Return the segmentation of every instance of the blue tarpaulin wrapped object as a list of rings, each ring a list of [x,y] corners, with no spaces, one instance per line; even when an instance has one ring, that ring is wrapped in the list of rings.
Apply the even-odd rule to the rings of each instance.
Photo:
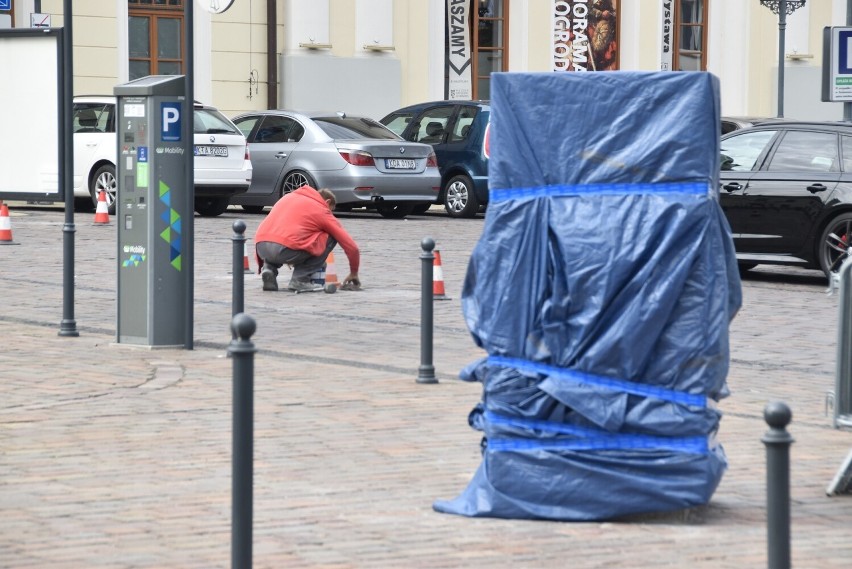
[[[740,283],[730,230],[718,203],[720,109],[717,79],[706,72],[498,73],[492,75],[490,198],[484,231],[471,257],[462,293],[464,317],[475,341],[489,356],[462,371],[462,379],[483,382],[483,397],[468,417],[472,427],[483,432],[483,461],[469,484],[457,499],[434,502],[436,511],[472,516],[569,520],[597,520],[675,510],[708,503],[721,478],[727,461],[716,436],[721,415],[714,404],[727,395],[728,326],[741,304]]]

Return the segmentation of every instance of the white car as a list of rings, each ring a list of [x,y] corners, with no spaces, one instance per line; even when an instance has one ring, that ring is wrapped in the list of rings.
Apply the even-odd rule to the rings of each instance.
[[[225,211],[232,196],[248,191],[252,179],[252,167],[246,139],[231,121],[214,108],[196,102],[194,109],[194,149],[195,211],[201,216],[216,216]],[[73,108],[74,168],[74,196],[96,205],[100,190],[105,190],[110,214],[114,214],[117,188],[116,179],[116,98],[111,96],[79,96],[74,98]]]

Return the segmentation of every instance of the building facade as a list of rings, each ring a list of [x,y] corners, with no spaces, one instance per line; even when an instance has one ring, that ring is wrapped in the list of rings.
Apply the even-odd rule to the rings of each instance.
[[[114,86],[148,74],[184,73],[184,2],[192,1],[195,99],[215,105],[228,115],[272,107],[312,110],[340,110],[379,117],[401,106],[427,100],[454,98],[489,98],[489,74],[501,71],[546,72],[600,72],[608,70],[705,70],[720,77],[723,115],[776,115],[779,35],[778,17],[758,0],[232,0],[73,0],[74,94],[111,94]],[[843,104],[821,102],[823,27],[845,25],[848,0],[811,0],[787,17],[784,75],[784,116],[807,119],[841,119]],[[0,27],[63,26],[63,0],[6,0],[7,9],[0,9]]]

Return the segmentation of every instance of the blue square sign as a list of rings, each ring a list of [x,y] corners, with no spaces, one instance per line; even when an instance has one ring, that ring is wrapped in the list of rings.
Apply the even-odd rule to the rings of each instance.
[[[181,104],[176,102],[163,102],[161,105],[162,141],[181,141]]]
[[[11,9],[11,0],[0,0],[0,10],[5,11],[10,11]]]

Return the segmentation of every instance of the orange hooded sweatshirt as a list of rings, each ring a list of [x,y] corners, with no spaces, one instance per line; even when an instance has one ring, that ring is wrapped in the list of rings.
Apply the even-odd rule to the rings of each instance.
[[[335,238],[346,254],[349,262],[350,272],[357,273],[360,265],[360,252],[358,246],[333,214],[317,190],[307,185],[285,195],[277,201],[270,212],[258,227],[253,242],[273,242],[294,250],[303,250],[314,256],[320,255],[325,249],[329,235]],[[258,273],[262,268],[263,260],[257,257]]]

